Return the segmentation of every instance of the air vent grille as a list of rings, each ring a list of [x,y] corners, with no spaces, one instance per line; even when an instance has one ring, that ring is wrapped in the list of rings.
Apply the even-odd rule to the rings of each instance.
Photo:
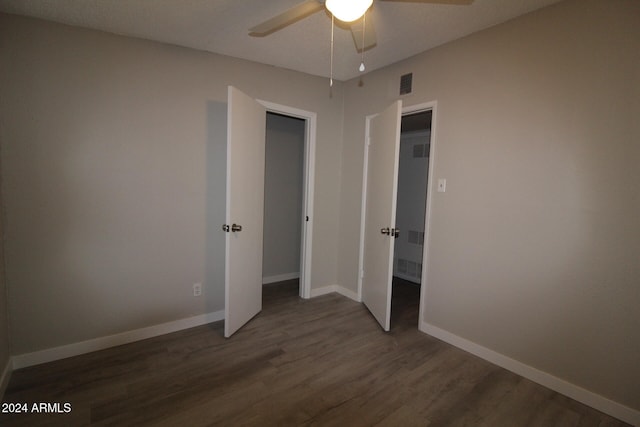
[[[400,95],[410,94],[412,91],[412,73],[408,73],[401,76],[400,81]]]
[[[422,263],[416,262],[410,260],[399,258],[397,261],[397,266],[398,272],[410,277],[414,277],[420,279],[422,275]]]
[[[428,157],[429,155],[429,144],[416,144],[414,145],[413,146],[413,158],[421,158]]]
[[[424,242],[424,232],[409,230],[408,235],[408,242],[414,244],[422,246]]]

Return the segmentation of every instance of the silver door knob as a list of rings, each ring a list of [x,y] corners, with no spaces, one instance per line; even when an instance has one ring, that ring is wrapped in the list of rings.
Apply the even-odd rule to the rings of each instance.
[[[392,236],[393,234],[394,238],[398,238],[399,236],[399,234],[400,230],[396,228],[392,228],[391,230],[391,234]]]
[[[381,233],[386,235],[390,235],[390,233],[391,233],[389,228],[387,227],[381,229]]]
[[[225,224],[222,225],[222,230],[225,232],[229,232],[229,225]]]
[[[233,232],[238,232],[242,231],[242,226],[234,223],[233,225],[232,223],[231,230]]]

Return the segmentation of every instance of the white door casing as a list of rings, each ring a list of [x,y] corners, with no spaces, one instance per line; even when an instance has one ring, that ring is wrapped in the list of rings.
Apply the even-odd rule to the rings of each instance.
[[[301,119],[306,121],[305,138],[304,161],[303,171],[304,181],[302,219],[300,265],[300,297],[307,299],[311,297],[312,240],[313,236],[313,206],[315,182],[315,164],[317,117],[316,113],[297,108],[262,100],[257,101],[265,107],[267,111]]]
[[[365,212],[364,219],[364,246],[363,253],[362,298],[364,303],[385,331],[390,330],[391,299],[394,239],[392,230],[395,225],[401,115],[402,105],[401,101],[396,101],[375,117],[371,118],[369,124]],[[382,234],[386,230],[389,234]]]
[[[226,225],[227,229],[226,236],[225,282],[225,337],[229,337],[262,310],[262,273],[265,143],[266,109],[260,103],[230,85],[228,91],[227,140]],[[240,231],[233,231],[234,226],[241,227]]]

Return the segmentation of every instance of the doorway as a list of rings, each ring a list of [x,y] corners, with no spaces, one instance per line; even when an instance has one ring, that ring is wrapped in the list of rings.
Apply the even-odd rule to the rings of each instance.
[[[266,125],[267,111],[303,119],[305,123],[303,179],[303,220],[301,229],[300,274],[299,296],[303,298],[310,298],[311,258],[313,219],[313,202],[316,128],[317,117],[315,113],[256,99],[229,85],[227,105],[226,184],[226,216],[222,229],[225,234],[225,266],[224,270],[225,310],[224,337],[230,337],[262,310],[263,279],[264,196]]]
[[[429,232],[432,192],[426,183],[433,183],[436,101],[403,108],[401,101],[394,101],[382,111],[366,117],[362,198],[358,296],[385,332],[391,329],[393,274],[404,273],[406,284],[413,283],[411,306],[413,313],[411,323],[416,322],[420,328],[423,322],[426,293],[426,274],[428,266]],[[397,223],[398,184],[399,178],[401,135],[404,123],[405,138],[416,137],[412,144],[407,144],[406,157],[413,158],[415,145],[415,156],[423,159],[422,181],[419,207],[408,212],[418,217],[403,230]],[[401,236],[415,245],[413,255],[394,251],[396,240]],[[399,314],[397,303],[394,316]],[[417,197],[410,193],[408,198]]]
[[[313,237],[313,206],[315,183],[315,163],[317,120],[317,113],[262,100],[257,100],[267,112],[293,119],[298,119],[304,121],[304,135],[302,169],[302,200],[300,216],[301,225],[299,260],[299,296],[304,299],[311,298],[312,241]]]
[[[398,171],[398,184],[396,206],[396,228],[400,230],[394,245],[391,312],[391,323],[399,327],[412,327],[418,323],[423,264],[427,192],[428,186],[430,147],[431,149],[431,132],[432,110],[405,113],[401,119],[401,126]]]
[[[266,121],[265,144],[264,214],[263,245],[263,304],[269,300],[266,296],[268,291],[273,293],[275,286],[279,288],[279,294],[293,293],[300,295],[300,281],[301,249],[303,221],[304,157],[306,120],[277,113],[267,111]]]

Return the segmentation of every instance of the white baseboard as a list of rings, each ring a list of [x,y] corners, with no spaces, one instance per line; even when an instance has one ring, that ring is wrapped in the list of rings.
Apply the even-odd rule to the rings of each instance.
[[[329,285],[324,287],[313,289],[311,291],[311,298],[335,292],[340,294],[357,302],[361,302],[356,293],[341,286],[337,285]]]
[[[621,404],[542,371],[456,335],[426,322],[421,322],[420,327],[421,331],[475,355],[492,363],[573,399],[635,426],[640,426],[640,411]]]
[[[224,310],[222,310],[197,316],[116,334],[71,344],[24,354],[13,356],[13,369],[17,369],[62,359],[133,342],[206,324],[224,319]]]
[[[289,280],[295,279],[299,279],[301,273],[297,272],[292,272],[294,273],[288,273],[277,275],[265,277],[262,278],[262,282],[263,284],[267,284],[279,282]]]
[[[11,375],[13,368],[13,364],[11,356],[10,358],[9,358],[0,378],[0,402],[4,396],[4,393],[8,385]]]

